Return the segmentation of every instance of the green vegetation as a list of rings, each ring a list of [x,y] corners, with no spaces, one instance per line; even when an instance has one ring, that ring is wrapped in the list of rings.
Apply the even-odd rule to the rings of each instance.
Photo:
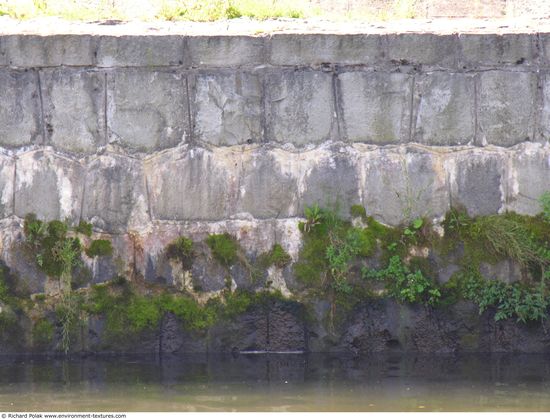
[[[542,207],[542,215],[544,218],[546,222],[550,223],[550,191],[547,191],[541,195],[540,200],[539,200]]]
[[[166,254],[169,259],[177,260],[181,262],[184,270],[189,270],[192,266],[193,256],[194,258],[193,244],[192,240],[184,236],[181,236],[169,244],[166,249]]]
[[[134,287],[128,283],[121,285],[100,285],[94,286],[91,296],[84,306],[84,310],[91,314],[102,314],[106,316],[106,333],[109,340],[114,341],[126,340],[138,337],[142,333],[156,329],[165,313],[171,313],[181,320],[185,328],[190,331],[201,332],[212,326],[223,319],[230,319],[247,311],[252,306],[283,298],[277,293],[252,293],[244,291],[233,292],[225,291],[221,298],[210,299],[206,304],[202,305],[190,296],[182,293],[171,294],[162,290],[145,294],[140,292]]]
[[[90,245],[86,250],[86,254],[90,257],[94,257],[99,256],[99,257],[106,256],[111,256],[113,251],[111,241],[103,239],[99,239],[97,240],[93,240]]]
[[[59,279],[61,291],[61,299],[56,309],[56,316],[62,327],[62,347],[65,352],[69,352],[71,337],[79,323],[81,315],[79,297],[72,294],[72,287],[77,284],[73,281],[73,271],[83,265],[81,257],[83,249],[78,237],[69,236],[69,224],[56,220],[45,222],[38,220],[34,214],[28,214],[24,221],[24,229],[27,249],[31,255],[34,255],[38,268],[47,275]],[[91,257],[98,256],[104,256],[112,254],[112,247],[110,242],[106,240],[94,240],[86,251],[87,255]],[[90,229],[87,225],[80,223],[73,232],[87,235]]]
[[[280,244],[276,243],[269,252],[262,254],[258,257],[258,265],[263,268],[266,269],[271,266],[274,266],[279,268],[283,268],[291,262],[291,258],[289,254],[284,250]]]
[[[385,282],[388,291],[388,295],[395,298],[402,303],[425,303],[432,306],[437,305],[441,296],[441,292],[433,280],[427,279],[420,270],[413,271],[403,263],[399,256],[392,256],[389,264],[385,269],[379,270],[374,270],[364,269],[364,277],[367,279],[373,279]]]
[[[221,234],[212,234],[207,237],[206,242],[212,252],[213,257],[224,266],[228,267],[237,262],[238,256],[239,246],[235,238],[227,233]]]
[[[78,225],[75,229],[75,231],[88,237],[90,237],[91,236],[93,231],[92,230],[93,226],[92,224],[85,221],[81,220]]]
[[[44,347],[51,343],[53,339],[55,330],[54,326],[47,318],[43,318],[35,322],[33,328],[32,332],[32,336],[33,346],[38,347]]]
[[[359,205],[355,204],[357,205],[352,205],[350,209],[350,215],[355,218],[361,218],[365,220],[367,219],[367,214],[365,208],[361,205]]]

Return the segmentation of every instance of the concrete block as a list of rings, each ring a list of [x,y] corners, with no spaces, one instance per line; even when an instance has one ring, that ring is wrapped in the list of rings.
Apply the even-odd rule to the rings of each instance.
[[[396,143],[408,140],[409,134],[412,77],[399,73],[359,72],[349,72],[338,75],[342,115],[341,124],[345,138],[349,141],[382,144]]]
[[[550,148],[540,146],[540,144],[535,144],[525,143],[520,146],[512,155],[510,162],[511,166],[508,178],[508,186],[507,209],[509,210],[524,214],[535,215],[542,211],[539,201],[540,196],[545,192],[550,190]]]
[[[32,71],[22,71],[0,70],[0,147],[17,147],[27,145],[33,143],[41,143],[43,139],[43,133],[40,121],[40,96],[38,78],[37,74]]]
[[[94,53],[95,48],[94,39],[91,35],[50,35],[46,36],[32,35],[10,35],[2,36],[2,42],[8,65],[15,67],[41,67],[70,66],[92,66],[95,60]]]
[[[184,151],[177,149],[155,157],[145,162],[145,171],[147,179],[152,216],[156,220],[219,220],[228,218],[234,211],[238,188],[238,167],[240,160],[239,154],[223,149],[217,149],[213,152],[201,148]]]
[[[537,36],[539,36],[540,49],[542,54],[542,58],[541,60],[543,65],[548,66],[550,66],[550,34],[546,33],[541,33]]]
[[[42,74],[42,80],[44,115],[49,143],[56,148],[64,151],[93,153],[99,145],[105,145],[105,123],[104,119],[105,103],[105,75],[101,73],[67,69],[46,70]]]
[[[109,141],[119,141],[123,146],[135,151],[149,151],[165,149],[187,140],[189,131],[186,84],[185,76],[174,72],[170,72],[135,70],[118,70],[108,76],[107,111],[108,131]]]
[[[473,143],[475,136],[475,92],[473,76],[463,74],[438,72],[419,76],[414,89],[415,96],[413,141],[429,145],[457,145]]]
[[[481,149],[471,149],[459,152],[447,159],[446,164],[446,169],[449,177],[451,194],[451,203],[453,207],[458,208],[463,207],[472,216],[495,214],[503,207],[505,195],[503,181],[505,174],[505,153],[491,152]]]
[[[332,82],[332,74],[314,71],[280,71],[276,73],[266,75],[266,107],[267,135],[268,141],[280,143],[292,143],[298,146],[321,143],[330,139],[335,139],[337,135]]]
[[[238,72],[224,73],[201,73],[196,76],[195,96],[191,103],[194,115],[194,139],[217,146],[233,145],[247,143],[258,143],[262,141],[263,133],[261,122],[261,80],[257,74]]]
[[[269,62],[274,65],[317,65],[325,63],[373,65],[379,63],[383,56],[382,35],[352,34],[339,35],[331,34],[289,34],[274,34],[270,39],[270,55]]]
[[[242,154],[239,195],[237,201],[236,213],[246,213],[260,219],[271,218],[293,217],[297,215],[299,194],[298,185],[299,174],[297,169],[296,158],[294,154],[275,149],[268,152],[262,149],[258,152]]]
[[[363,173],[362,177],[363,181],[361,187],[364,206],[368,214],[389,225],[397,225],[401,223],[409,223],[416,218],[421,217],[435,218],[444,216],[450,207],[450,199],[445,170],[445,162],[441,155],[414,148],[408,149],[402,148],[398,150],[389,150],[379,149],[363,154],[360,163]]]
[[[35,213],[39,218],[49,220],[63,220],[67,219],[72,222],[77,222],[80,216],[85,173],[81,164],[75,161],[48,151],[39,150],[22,154],[17,158],[16,165],[15,194],[15,215],[22,218],[29,213]]]
[[[461,50],[460,67],[473,68],[481,66],[525,65],[534,64],[538,58],[538,53],[536,43],[536,36],[532,34],[460,34],[458,39],[460,44]]]
[[[537,97],[537,74],[522,72],[488,71],[480,75],[478,123],[480,131],[478,137],[481,137],[482,144],[488,143],[503,146],[510,146],[523,141],[533,141],[534,131],[536,103],[533,99]]]
[[[548,74],[541,75],[542,83],[542,106],[538,131],[538,138],[544,141],[550,141],[550,75]]]
[[[97,56],[97,65],[100,67],[157,67],[166,66],[189,65],[184,60],[184,37],[176,35],[169,36],[167,35],[158,36],[152,35],[140,36],[132,35],[130,36],[103,36],[98,39]]]
[[[303,182],[303,192],[297,214],[299,216],[303,214],[303,207],[317,204],[322,207],[333,209],[343,217],[348,218],[350,206],[360,202],[359,182],[359,173],[357,167],[357,155],[349,148],[338,149],[335,147],[330,150],[316,150],[305,153],[302,159],[302,171],[305,175]]]
[[[388,34],[385,41],[388,59],[393,63],[405,65],[417,65],[432,66],[446,68],[455,68],[457,60],[457,35],[446,35],[423,33],[408,33],[406,34]]]
[[[143,226],[149,222],[147,196],[144,176],[141,161],[117,155],[105,154],[94,159],[87,165],[85,192],[82,214],[82,218],[92,223],[95,227],[110,233],[123,233]]]
[[[14,159],[0,154],[0,220],[9,216],[13,213],[14,184],[15,168],[15,163]]]
[[[194,36],[186,38],[186,42],[187,52],[190,56],[191,63],[193,67],[231,67],[251,65],[258,65],[264,63],[264,38],[251,36]]]

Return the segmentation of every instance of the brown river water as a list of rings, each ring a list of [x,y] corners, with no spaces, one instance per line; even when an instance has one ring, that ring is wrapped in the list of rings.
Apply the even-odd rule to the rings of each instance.
[[[360,357],[338,354],[241,354],[237,355],[187,355],[163,357],[109,356],[64,359],[60,358],[10,356],[0,356],[0,411],[8,412],[25,411],[535,411],[550,411],[550,355],[477,355],[455,356],[419,355],[375,355]]]

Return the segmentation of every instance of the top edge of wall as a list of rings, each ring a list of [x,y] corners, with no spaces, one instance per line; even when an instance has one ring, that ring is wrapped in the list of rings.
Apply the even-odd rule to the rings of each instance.
[[[409,19],[375,22],[325,20],[316,18],[306,19],[280,19],[257,21],[244,18],[212,22],[165,22],[159,21],[151,22],[131,21],[75,22],[53,17],[40,18],[23,21],[0,15],[0,35],[37,35],[41,36],[60,35],[136,36],[256,36],[260,37],[276,34],[333,34],[340,35],[363,34],[423,33],[436,34],[459,34],[463,33],[484,34],[523,34],[550,33],[550,18],[453,18]]]

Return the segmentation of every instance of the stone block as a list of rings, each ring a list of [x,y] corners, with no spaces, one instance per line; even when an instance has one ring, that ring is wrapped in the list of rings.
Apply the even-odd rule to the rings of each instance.
[[[156,67],[167,66],[188,65],[184,60],[184,37],[176,35],[164,35],[160,36],[150,35],[142,36],[131,35],[127,36],[103,36],[98,39],[97,56],[97,63],[98,67]]]
[[[110,142],[117,141],[130,150],[144,152],[169,148],[187,140],[189,133],[189,128],[186,81],[184,76],[175,72],[148,71],[142,70],[118,70],[108,76],[107,109],[108,133]]]
[[[532,34],[459,34],[459,41],[461,49],[460,67],[473,68],[482,66],[525,65],[534,64],[538,57],[538,53],[536,45],[536,36]]]
[[[38,218],[48,220],[63,220],[67,219],[71,222],[77,222],[80,216],[85,173],[81,164],[75,161],[48,151],[39,150],[23,154],[18,157],[16,163],[15,194],[15,215],[22,218],[29,213],[35,213]]]
[[[0,70],[0,147],[17,147],[31,144],[32,143],[41,143],[43,139],[43,133],[40,121],[40,98],[39,85],[37,73],[30,71],[20,71]]]
[[[331,150],[315,150],[305,153],[301,158],[301,172],[305,174],[303,181],[303,191],[300,204],[296,215],[301,216],[303,212],[303,207],[317,204],[322,207],[333,209],[345,218],[349,218],[349,210],[351,206],[360,202],[359,183],[359,174],[357,166],[357,154],[350,148],[337,149],[335,145]]]
[[[324,63],[372,65],[380,62],[383,55],[382,41],[383,37],[379,35],[353,34],[340,35],[330,34],[282,34],[274,34],[270,39],[270,55],[269,62],[274,65],[319,65]]]
[[[0,220],[9,216],[13,213],[13,204],[14,192],[13,188],[14,184],[15,168],[15,162],[13,158],[0,154]]]
[[[542,83],[542,106],[540,119],[538,137],[544,141],[550,141],[550,75],[548,73],[541,75]]]
[[[152,216],[154,220],[219,220],[228,218],[234,212],[235,202],[238,192],[238,168],[240,161],[238,154],[222,149],[218,149],[213,152],[203,149],[193,149],[186,151],[176,149],[171,152],[164,153],[145,162],[145,171],[147,179]]]
[[[237,201],[237,213],[246,213],[251,215],[255,218],[277,218],[292,217],[297,215],[299,191],[298,186],[299,174],[296,169],[299,165],[294,154],[278,150],[267,151],[261,150],[256,153],[243,154],[242,158],[239,195]]]
[[[446,35],[423,33],[407,33],[405,34],[388,34],[385,41],[388,59],[392,62],[403,65],[420,65],[447,68],[455,68],[457,60],[457,35]]]
[[[413,121],[414,121],[413,141],[429,145],[457,145],[473,143],[475,136],[475,92],[473,76],[463,74],[435,72],[418,77],[415,87],[415,101]]]
[[[191,103],[194,115],[194,139],[217,146],[223,146],[247,143],[258,143],[262,141],[263,133],[261,122],[261,80],[257,74],[240,72],[222,73],[201,73],[196,76],[195,96]]]
[[[340,105],[342,109],[341,125],[346,139],[353,142],[364,142],[378,144],[387,144],[408,141],[409,135],[412,77],[399,73],[359,72],[349,72],[338,75],[338,79],[340,94]]]
[[[101,73],[67,69],[57,69],[43,71],[42,83],[45,125],[49,141],[55,148],[66,151],[94,153],[98,146],[105,145],[105,123],[104,119],[105,103],[105,75]]]
[[[317,144],[337,137],[334,102],[332,74],[314,71],[298,70],[296,71],[280,71],[276,73],[266,75],[266,105],[267,135],[268,141],[280,143],[292,143],[297,146],[303,146],[309,144]]]
[[[464,207],[470,216],[488,215],[498,213],[503,206],[504,200],[503,180],[505,171],[504,163],[506,158],[503,153],[489,152],[481,149],[470,149],[456,154],[448,159],[446,163],[450,184],[452,206],[456,208]]]
[[[148,201],[144,176],[141,161],[117,155],[106,154],[98,157],[89,162],[87,167],[85,188],[82,214],[82,218],[89,221],[96,227],[106,232],[113,233],[124,233],[130,230],[144,227],[150,220],[148,212]]]
[[[514,151],[510,160],[511,167],[508,177],[508,185],[507,209],[516,212],[524,214],[534,215],[542,211],[539,201],[540,196],[545,192],[550,190],[550,148],[541,146],[537,144],[526,143]]]
[[[550,66],[550,34],[546,33],[541,33],[537,36],[539,36],[540,47],[542,55],[542,64],[546,66]]]
[[[482,144],[488,143],[503,146],[510,146],[525,141],[533,141],[536,108],[537,86],[537,75],[533,73],[521,72],[489,71],[480,74],[479,101],[478,113],[479,135]]]
[[[364,182],[361,186],[362,191],[363,203],[368,214],[389,225],[397,225],[401,223],[409,223],[414,219],[420,217],[436,218],[443,217],[450,207],[450,199],[443,157],[437,153],[431,153],[415,148],[390,150],[379,149],[363,154],[360,163],[364,172]]]
[[[80,35],[72,34],[70,35],[49,35],[45,36],[33,35],[7,35],[2,37],[2,42],[6,57],[7,64],[13,67],[43,67],[66,66],[92,66],[94,63],[94,58],[95,45],[94,38],[90,35]]]
[[[251,65],[258,65],[264,63],[264,38],[251,36],[193,36],[186,38],[186,47],[193,67],[231,67]]]

